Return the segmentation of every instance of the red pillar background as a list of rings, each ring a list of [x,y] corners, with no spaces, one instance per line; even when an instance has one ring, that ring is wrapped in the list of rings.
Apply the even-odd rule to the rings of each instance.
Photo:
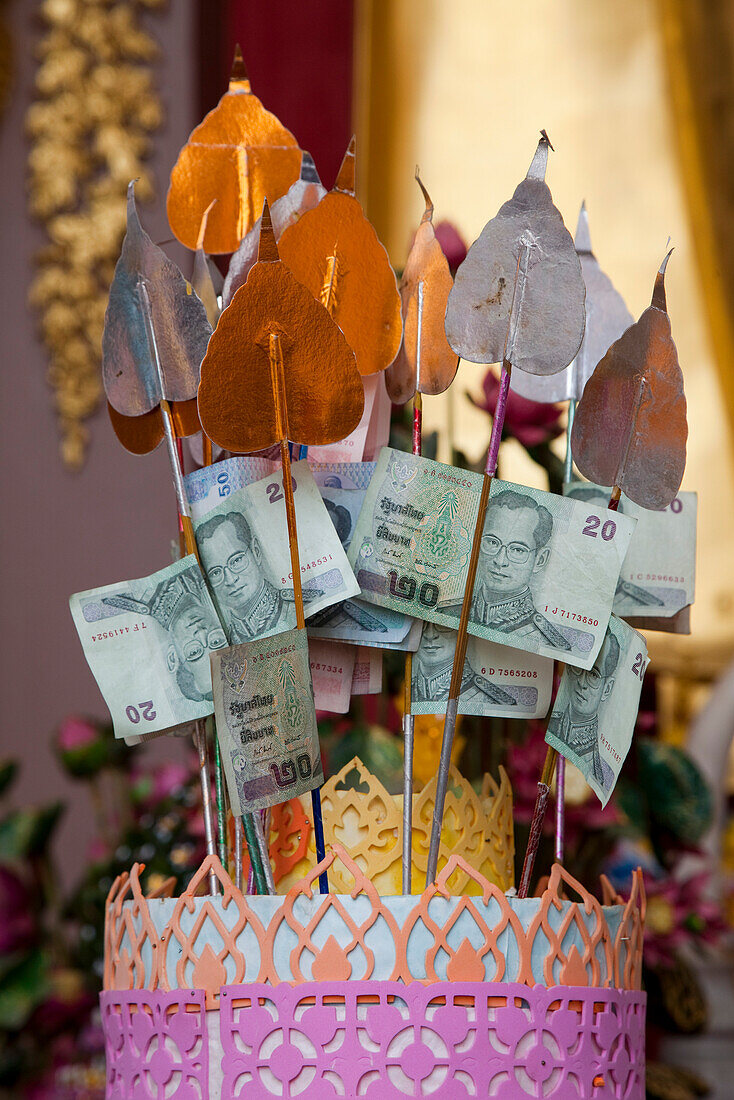
[[[353,21],[353,0],[199,0],[199,79],[201,114],[213,108],[226,87],[236,42],[240,44],[254,92],[294,135],[302,148],[311,152],[326,189],[331,187],[352,132]]]

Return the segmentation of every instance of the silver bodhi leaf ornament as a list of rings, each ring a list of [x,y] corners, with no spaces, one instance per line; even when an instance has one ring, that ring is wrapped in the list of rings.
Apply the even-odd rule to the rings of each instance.
[[[446,335],[452,350],[468,361],[488,364],[508,360],[512,365],[534,375],[551,375],[565,368],[577,354],[584,334],[584,280],[574,244],[544,180],[550,143],[544,131],[526,177],[472,245],[457,272],[449,298],[446,315]],[[508,342],[511,315],[514,329]]]
[[[588,214],[585,203],[582,203],[575,236],[575,248],[580,260],[586,290],[585,307],[586,322],[582,344],[573,361],[563,370],[551,376],[530,375],[521,369],[512,372],[510,388],[527,399],[546,403],[561,402],[580,399],[587,381],[610,346],[633,323],[633,319],[622,297],[602,270],[591,248]]]
[[[164,398],[169,401],[187,401],[196,397],[201,363],[212,331],[204,306],[178,268],[142,229],[135,206],[134,184],[129,183],[127,200],[127,229],[110,292],[102,343],[104,387],[110,404],[124,416],[138,416],[151,411]]]

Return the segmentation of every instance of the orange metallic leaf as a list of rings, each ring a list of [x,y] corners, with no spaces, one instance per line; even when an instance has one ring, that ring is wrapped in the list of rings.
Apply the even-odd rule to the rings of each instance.
[[[126,450],[137,455],[147,454],[156,449],[163,439],[164,431],[159,405],[147,413],[137,416],[126,416],[120,413],[108,402],[107,407],[113,429],[119,441]],[[191,436],[199,432],[201,428],[198,415],[197,400],[195,398],[182,402],[172,402],[170,406],[176,435],[180,438]]]
[[[385,250],[353,193],[354,181],[354,137],[342,164],[335,188],[314,207],[283,232],[278,243],[281,258],[298,280],[319,300],[339,326],[355,353],[359,373],[366,375],[385,370],[394,360],[399,350],[402,332],[401,302],[394,273]]]
[[[203,429],[212,440],[231,452],[257,452],[285,438],[304,444],[324,445],[345,438],[359,423],[364,403],[363,388],[352,351],[338,325],[279,258],[267,204],[263,211],[259,259],[221,317],[203,360],[199,393],[199,411]]]
[[[447,343],[444,324],[447,302],[453,283],[447,260],[435,235],[432,222],[433,205],[416,171],[416,179],[423,193],[426,205],[424,214],[415,236],[400,284],[404,328],[402,345],[396,359],[387,370],[385,377],[387,392],[394,404],[403,404],[412,399],[416,391],[424,394],[435,395],[444,392],[454,379],[460,359]]]
[[[233,252],[259,216],[266,196],[271,203],[283,195],[300,175],[301,151],[295,138],[252,92],[238,51],[227,91],[218,104],[192,132],[173,169],[167,200],[167,213],[172,232],[187,247],[194,250],[204,212],[216,198],[217,202],[208,219],[203,245],[206,252],[218,254]]]
[[[680,487],[686,460],[687,422],[683,380],[665,303],[664,276],[669,252],[657,273],[652,303],[609,349],[587,383],[577,409],[571,436],[572,454],[581,473],[590,480],[599,484],[616,486],[641,507],[663,510],[674,499]]]

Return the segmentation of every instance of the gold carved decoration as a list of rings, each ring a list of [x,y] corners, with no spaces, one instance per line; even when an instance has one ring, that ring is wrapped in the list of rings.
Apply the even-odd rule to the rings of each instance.
[[[39,64],[35,78],[36,99],[27,112],[26,125],[32,144],[28,160],[30,213],[43,223],[49,241],[36,256],[37,270],[30,289],[30,303],[39,311],[41,336],[50,356],[48,379],[54,391],[61,439],[60,448],[64,464],[75,470],[83,465],[89,435],[84,422],[98,406],[102,391],[100,370],[101,342],[107,296],[125,229],[125,192],[130,179],[139,178],[135,197],[149,200],[153,194],[152,178],[142,162],[150,153],[149,135],[161,125],[162,111],[150,68],[159,48],[139,22],[144,8],[161,8],[166,0],[44,0],[39,9],[47,27],[38,47]]]
[[[325,832],[348,851],[352,860],[382,895],[401,893],[402,859],[402,797],[391,795],[357,756],[325,783],[321,791],[322,810]],[[511,785],[503,768],[499,784],[486,774],[479,796],[452,765],[440,847],[439,871],[453,855],[461,857],[449,884],[454,893],[476,894],[481,891],[464,867],[468,866],[505,891],[514,883],[514,834]],[[435,778],[413,797],[413,893],[421,893],[424,888],[435,790]],[[282,870],[273,856],[277,838],[271,833],[271,855],[278,892],[284,893],[316,865],[315,841],[309,827],[307,851],[304,845],[301,856]],[[349,893],[355,884],[348,870],[338,863],[333,869],[330,885],[338,893]],[[309,813],[304,801],[304,817]]]

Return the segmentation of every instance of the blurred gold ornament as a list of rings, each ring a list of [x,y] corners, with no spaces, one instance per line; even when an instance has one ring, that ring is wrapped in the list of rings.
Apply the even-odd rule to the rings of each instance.
[[[417,787],[429,783],[436,775],[440,758],[444,715],[416,715],[414,719],[414,781]],[[457,731],[452,748],[451,759],[452,764],[456,765],[467,740],[460,735],[461,715],[457,720]]]
[[[401,893],[402,865],[402,795],[392,795],[356,756],[321,788],[322,811],[325,833],[349,852],[350,857],[374,885],[381,896]],[[511,787],[504,769],[500,769],[500,784],[485,774],[480,794],[476,793],[468,781],[452,768],[440,848],[439,869],[443,867],[451,856],[458,855],[473,869],[503,890],[510,888],[514,880],[514,834]],[[421,893],[424,887],[436,775],[421,793],[414,796],[412,851],[414,893]],[[307,850],[277,880],[277,892],[282,894],[316,865],[314,835],[309,831]],[[480,894],[481,888],[462,867],[458,866],[448,881],[453,893]],[[350,893],[354,886],[353,878],[341,863],[334,863],[329,872],[331,887],[336,893]],[[302,796],[301,801],[305,821],[310,813],[310,801]]]
[[[165,0],[47,0],[40,7],[47,29],[37,48],[36,99],[26,113],[26,128],[32,143],[28,159],[30,213],[44,224],[49,243],[36,254],[36,272],[28,298],[39,314],[41,335],[50,357],[48,380],[54,391],[61,436],[60,450],[65,465],[77,470],[83,465],[89,437],[84,422],[96,409],[101,399],[101,341],[107,296],[125,228],[125,194],[129,180],[139,176],[136,197],[149,200],[153,193],[152,181],[142,162],[150,153],[150,134],[160,126],[163,113],[149,66],[158,52],[155,42],[139,23],[142,10],[162,7]]]

